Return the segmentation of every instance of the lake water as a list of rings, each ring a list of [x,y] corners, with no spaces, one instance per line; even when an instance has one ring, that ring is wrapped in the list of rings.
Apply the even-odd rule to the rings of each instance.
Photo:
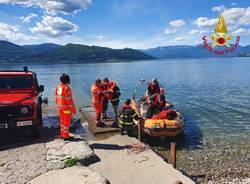
[[[122,99],[131,97],[134,92],[134,88],[138,81],[143,78],[149,81],[154,77],[158,79],[166,89],[166,96],[184,116],[186,125],[184,132],[184,141],[180,141],[180,158],[183,158],[187,162],[189,158],[196,157],[201,159],[192,167],[197,167],[197,172],[193,169],[192,174],[196,174],[200,171],[198,165],[203,165],[207,157],[213,159],[216,152],[218,157],[224,158],[225,154],[223,151],[228,150],[245,157],[245,161],[239,160],[245,164],[250,165],[250,65],[250,58],[218,58],[206,59],[202,58],[200,59],[157,60],[125,63],[91,64],[30,64],[29,69],[37,73],[40,84],[45,85],[45,89],[44,96],[49,98],[49,110],[55,113],[54,98],[54,91],[60,75],[65,72],[71,76],[71,85],[75,101],[78,107],[88,105],[90,103],[86,96],[90,95],[90,89],[91,85],[95,79],[107,77],[116,80],[122,92]],[[161,140],[154,140],[152,144],[161,155],[166,156],[164,145],[166,142]],[[10,64],[1,64],[0,69],[18,69],[24,65]],[[181,169],[188,169],[189,165],[180,163]],[[143,94],[144,90],[139,89],[137,94]],[[211,159],[207,164],[211,166]],[[243,163],[236,163],[242,166]],[[229,159],[238,159],[233,157]]]

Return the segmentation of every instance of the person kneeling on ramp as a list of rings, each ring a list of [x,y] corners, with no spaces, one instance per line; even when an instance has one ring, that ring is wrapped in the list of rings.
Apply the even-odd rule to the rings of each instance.
[[[134,120],[138,120],[139,117],[138,116],[135,111],[131,106],[131,100],[129,99],[127,99],[124,104],[122,108],[119,111],[119,126],[121,129],[121,134],[123,135],[125,130],[126,131],[127,131],[131,129],[135,123],[134,124]]]

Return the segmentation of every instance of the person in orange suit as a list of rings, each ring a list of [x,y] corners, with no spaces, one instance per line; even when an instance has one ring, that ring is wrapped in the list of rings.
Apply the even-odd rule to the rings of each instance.
[[[70,140],[74,138],[69,136],[69,129],[73,115],[77,112],[76,111],[74,103],[72,96],[71,90],[69,86],[70,82],[70,78],[69,75],[65,74],[62,74],[60,78],[61,83],[58,86],[57,84],[55,95],[56,96],[55,100],[56,106],[57,104],[60,120],[60,132],[61,138],[63,138],[65,140]]]
[[[102,113],[101,118],[104,119],[109,119],[107,112],[109,102],[110,96],[109,90],[110,88],[110,82],[108,78],[104,78],[104,80],[102,82],[101,87],[103,91],[104,94],[102,108]]]
[[[93,105],[96,111],[96,126],[99,127],[103,127],[106,125],[101,121],[101,117],[103,105],[104,95],[102,87],[102,81],[99,79],[97,79],[94,84],[93,84],[91,88],[92,100]]]

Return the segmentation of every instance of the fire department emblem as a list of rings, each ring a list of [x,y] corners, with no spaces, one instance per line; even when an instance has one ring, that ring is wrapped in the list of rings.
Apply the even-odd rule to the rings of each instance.
[[[227,54],[234,51],[237,47],[239,44],[240,38],[239,34],[236,38],[236,39],[235,43],[230,45],[229,41],[233,40],[233,36],[232,34],[228,34],[227,26],[223,15],[221,14],[219,17],[218,23],[217,23],[214,31],[216,32],[210,36],[210,38],[212,42],[211,44],[209,43],[208,42],[207,36],[203,36],[203,41],[204,45],[203,46],[209,51],[213,53],[218,55],[222,55]]]
[[[226,42],[232,40],[232,35],[227,35],[227,26],[224,19],[223,15],[220,15],[219,20],[215,28],[215,34],[213,34],[212,33],[211,38],[214,42],[212,45],[212,47],[219,46],[224,46],[224,45],[228,47],[230,47],[230,45]]]

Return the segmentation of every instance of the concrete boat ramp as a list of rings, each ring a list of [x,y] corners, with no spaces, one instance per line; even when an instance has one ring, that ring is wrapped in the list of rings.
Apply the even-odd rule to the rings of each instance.
[[[133,145],[144,145],[135,138],[129,137],[125,135],[119,135],[119,133],[108,135],[101,135],[102,139],[90,140],[88,142],[95,153],[99,157],[100,161],[90,165],[89,167],[94,170],[100,173],[112,183],[117,184],[128,184],[126,183],[135,184],[141,183],[146,184],[173,184],[177,183],[190,184],[194,183],[191,179],[185,176],[179,171],[173,168],[171,164],[166,163],[165,161],[149,148],[138,152],[133,150]],[[95,110],[91,107],[86,108],[82,108],[81,113],[83,121],[87,121],[90,128],[94,133],[100,134],[100,130],[93,128],[95,124]],[[116,130],[110,130],[106,128],[101,128],[105,131],[118,131]]]

